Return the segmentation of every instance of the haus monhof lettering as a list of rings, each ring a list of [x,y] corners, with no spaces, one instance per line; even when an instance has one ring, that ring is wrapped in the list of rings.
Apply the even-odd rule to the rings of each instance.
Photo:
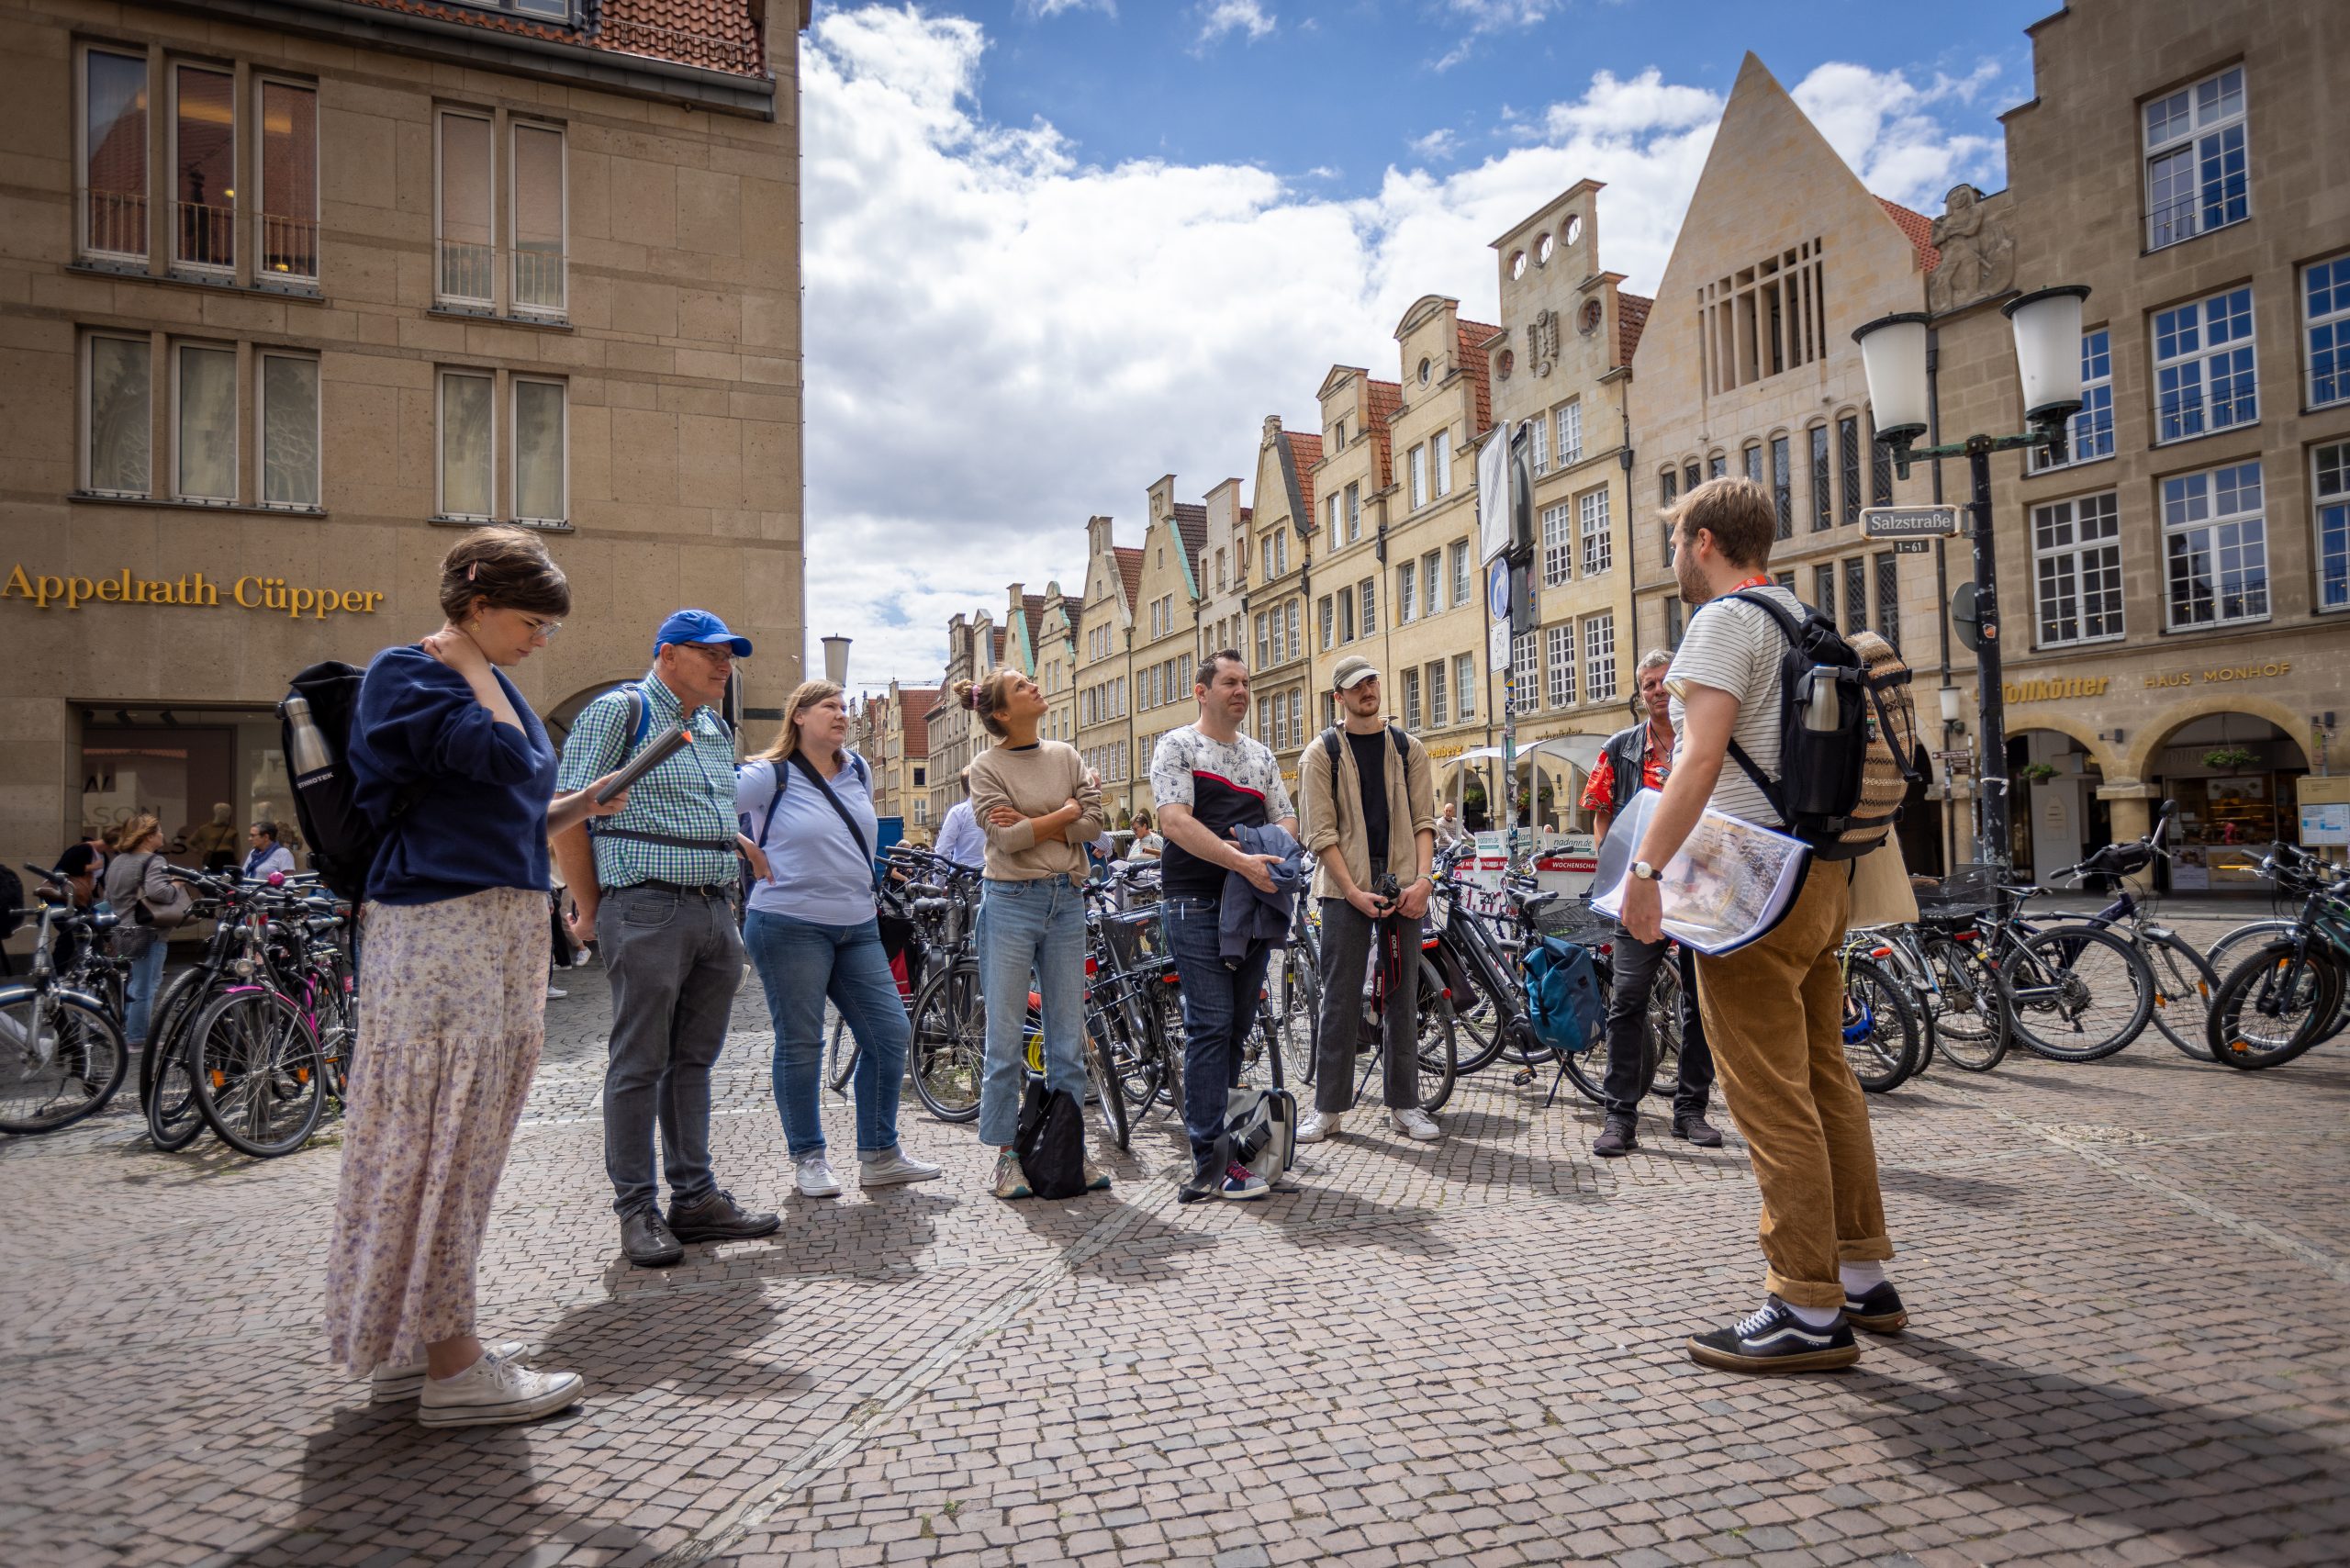
[[[2290,660],[2273,660],[2259,663],[2206,668],[2200,671],[2200,683],[2221,683],[2281,677],[2291,672]],[[2144,689],[2178,688],[2197,683],[2196,673],[2191,671],[2154,672],[2143,677]]]
[[[0,599],[23,599],[41,610],[59,606],[73,611],[93,603],[218,608],[225,602],[239,608],[323,620],[330,614],[375,614],[386,595],[378,591],[297,586],[282,576],[242,576],[223,586],[196,572],[168,579],[135,578],[127,567],[111,577],[29,575],[19,563],[0,586]]]

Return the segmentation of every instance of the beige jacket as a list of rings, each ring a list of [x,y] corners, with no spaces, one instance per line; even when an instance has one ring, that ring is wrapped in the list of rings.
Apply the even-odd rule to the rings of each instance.
[[[984,876],[996,880],[1024,881],[1062,875],[1081,882],[1088,869],[1084,846],[1102,835],[1105,816],[1099,787],[1089,782],[1079,753],[1066,743],[1046,740],[1031,749],[1015,750],[998,745],[984,752],[969,767],[968,781],[973,815],[986,836]],[[1078,801],[1084,813],[1064,828],[1064,839],[1038,841],[1030,821],[997,828],[989,819],[996,808],[1008,806],[1031,819],[1058,812],[1071,799]]]
[[[1334,795],[1326,732],[1309,742],[1300,754],[1297,799],[1302,841],[1317,860],[1313,891],[1316,898],[1341,898],[1345,893],[1318,857],[1323,848],[1336,844],[1357,887],[1371,890],[1371,857],[1360,804],[1361,781],[1351,749],[1342,738],[1337,744],[1337,791]],[[1399,767],[1391,732],[1381,734],[1389,819],[1388,869],[1404,884],[1418,875],[1417,834],[1437,830],[1432,767],[1423,745],[1415,737],[1405,735],[1404,765]]]

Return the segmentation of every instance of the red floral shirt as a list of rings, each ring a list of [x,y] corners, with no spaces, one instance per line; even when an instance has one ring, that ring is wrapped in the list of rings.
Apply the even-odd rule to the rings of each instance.
[[[1645,722],[1641,727],[1643,751],[1640,772],[1642,785],[1648,788],[1661,790],[1671,774],[1672,761],[1669,750],[1661,750],[1656,746],[1653,727]],[[1614,798],[1615,769],[1611,767],[1603,767],[1591,772],[1580,801],[1585,811],[1614,815],[1621,809]]]

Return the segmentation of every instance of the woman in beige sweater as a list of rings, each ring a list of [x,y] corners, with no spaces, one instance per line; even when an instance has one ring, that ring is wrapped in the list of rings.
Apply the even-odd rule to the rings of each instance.
[[[1083,1057],[1086,845],[1100,834],[1104,824],[1099,783],[1067,743],[1039,740],[1038,728],[1048,704],[1038,684],[1015,670],[998,669],[977,682],[957,682],[953,692],[997,741],[969,766],[968,779],[973,813],[986,834],[984,898],[977,930],[987,1023],[986,1063],[979,1110],[979,1137],[1000,1149],[993,1194],[1010,1200],[1032,1195],[1013,1144],[1024,1091],[1024,1025],[1032,970],[1040,998],[1047,1083],[1082,1103],[1087,1085]],[[1088,1165],[1088,1186],[1105,1189],[1110,1179]]]

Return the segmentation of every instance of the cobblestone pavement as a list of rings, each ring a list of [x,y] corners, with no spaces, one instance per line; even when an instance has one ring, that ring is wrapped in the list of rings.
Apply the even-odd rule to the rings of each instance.
[[[1342,1557],[1354,1568],[1418,1561],[1964,1564],[2004,1562],[2344,1563],[2350,1540],[2350,1052],[2336,1045],[2265,1075],[2192,1063],[2152,1034],[2116,1059],[2076,1068],[2018,1056],[1983,1078],[1947,1066],[1873,1104],[1910,1327],[1844,1373],[1758,1382],[1693,1367],[1681,1342],[1758,1299],[1757,1201],[1742,1147],[1695,1151],[1658,1128],[1628,1160],[1592,1160],[1593,1114],[1490,1072],[1462,1082],[1437,1146],[1411,1145],[1359,1117],[1343,1141],[1307,1150],[1298,1192],[1252,1204],[1175,1205],[1178,1132],[1147,1120],[1111,1193],[1064,1204],[993,1202],[971,1129],[931,1123],[908,1096],[907,1145],[949,1166],[946,1182],[812,1204],[792,1198],[765,1076],[765,1015],[755,988],[739,1000],[713,1136],[722,1182],[788,1217],[774,1239],[694,1249],[678,1270],[632,1272],[618,1260],[596,1113],[605,988],[590,969],[550,1009],[550,1047],[503,1186],[481,1269],[484,1327],[589,1380],[583,1408],[537,1427],[431,1433],[328,1366],[319,1323],[320,1258],[338,1170],[334,1138],[276,1163],[249,1163],[207,1142],[177,1158],[147,1150],[126,1110],[61,1136],[0,1146],[10,1228],[0,1304],[0,1561],[30,1563],[791,1563],[1206,1562],[1234,1568]],[[834,1100],[825,1120],[845,1164],[851,1122]]]

